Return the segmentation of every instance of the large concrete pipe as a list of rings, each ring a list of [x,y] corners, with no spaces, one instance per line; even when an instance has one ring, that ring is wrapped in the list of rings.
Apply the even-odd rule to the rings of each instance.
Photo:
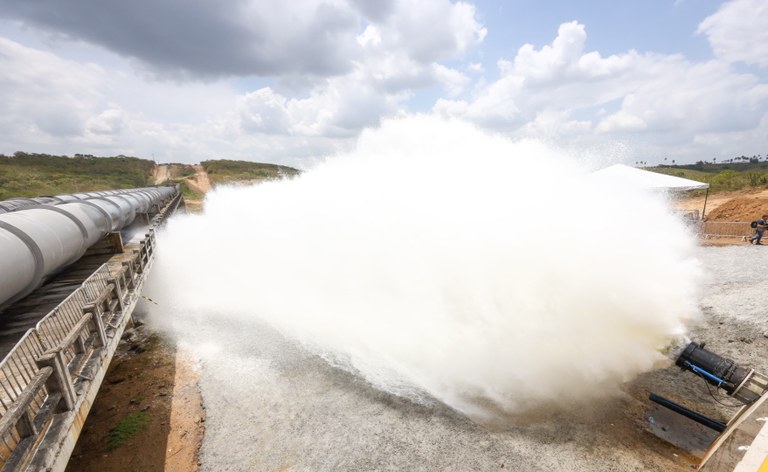
[[[134,221],[136,214],[146,212],[150,209],[161,207],[176,194],[177,189],[172,187],[125,190],[112,194],[98,195],[94,193],[43,197],[42,202],[35,199],[24,199],[24,205],[18,206],[13,205],[18,199],[2,202],[4,208],[16,208],[0,214],[0,307],[24,297],[40,285],[49,277],[81,257],[87,249],[111,231],[116,231],[126,227]]]
[[[84,226],[84,222],[65,210],[60,210],[54,206],[28,209],[0,215],[0,230],[8,234],[1,241],[6,241],[12,236],[21,241],[24,247],[21,251],[16,243],[6,248],[0,245],[0,252],[4,258],[9,254],[13,255],[15,264],[12,270],[3,270],[0,274],[0,300],[4,301],[13,297],[21,298],[42,283],[44,279],[58,269],[77,260],[87,250],[86,241],[88,231]],[[88,220],[90,227],[96,226]]]
[[[37,197],[35,198],[15,198],[0,202],[0,213],[12,212],[25,207],[33,206],[43,204],[56,204],[61,201],[55,197]]]
[[[148,195],[151,199],[155,197],[166,198],[169,194],[166,189],[171,189],[170,194],[174,193],[173,187],[146,187],[144,188],[109,190],[94,192],[48,196],[29,198],[16,198],[0,201],[0,214],[19,210],[24,208],[42,204],[47,205],[56,205],[64,202],[79,201],[94,198],[126,194],[136,195],[137,194]]]

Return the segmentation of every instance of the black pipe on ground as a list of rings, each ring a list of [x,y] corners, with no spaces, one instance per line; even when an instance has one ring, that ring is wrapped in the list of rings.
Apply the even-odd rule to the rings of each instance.
[[[686,417],[694,421],[718,432],[722,432],[725,430],[727,425],[696,412],[654,393],[650,393],[649,398],[652,401],[660,405]]]

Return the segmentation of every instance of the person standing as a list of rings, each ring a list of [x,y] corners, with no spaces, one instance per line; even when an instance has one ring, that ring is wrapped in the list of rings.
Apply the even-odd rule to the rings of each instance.
[[[762,245],[761,240],[764,234],[766,228],[768,228],[768,215],[763,215],[760,219],[756,221],[756,235],[749,239],[750,244]]]

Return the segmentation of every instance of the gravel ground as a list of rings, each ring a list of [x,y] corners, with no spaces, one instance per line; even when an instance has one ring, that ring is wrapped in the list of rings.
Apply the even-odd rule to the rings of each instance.
[[[654,391],[716,417],[727,418],[735,412],[712,401],[704,384],[692,375],[672,367],[644,374],[624,387],[625,395],[593,405],[536,412],[525,417],[507,418],[498,425],[480,425],[439,404],[420,405],[373,389],[357,377],[331,367],[322,360],[298,349],[264,326],[221,326],[214,328],[236,332],[225,351],[207,346],[200,330],[192,326],[179,334],[182,342],[195,347],[203,362],[200,384],[207,415],[205,435],[200,457],[202,471],[324,471],[478,470],[661,471],[689,470],[695,459],[648,434],[644,427],[647,392]],[[768,347],[766,310],[768,291],[762,278],[768,249],[746,246],[700,248],[700,256],[708,275],[705,293],[701,301],[705,319],[690,331],[693,340],[706,341],[708,348],[741,364],[768,373],[768,360],[764,354]],[[205,322],[209,328],[217,322],[214,316]]]

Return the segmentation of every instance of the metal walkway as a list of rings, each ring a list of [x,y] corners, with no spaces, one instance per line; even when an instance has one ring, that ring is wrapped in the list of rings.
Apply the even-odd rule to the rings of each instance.
[[[131,315],[140,297],[141,289],[154,261],[155,229],[184,202],[179,191],[152,219],[143,237],[132,239],[119,254],[86,256],[47,284],[8,308],[0,319],[0,350],[6,354],[0,365],[0,467],[2,471],[64,471],[67,463],[124,330],[132,322]]]

